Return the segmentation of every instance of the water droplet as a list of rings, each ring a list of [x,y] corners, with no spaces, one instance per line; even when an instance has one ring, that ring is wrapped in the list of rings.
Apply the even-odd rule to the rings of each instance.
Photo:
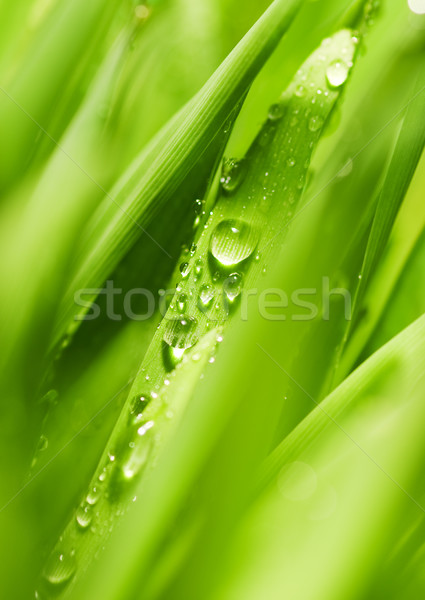
[[[200,215],[202,213],[204,204],[202,200],[200,199],[196,199],[194,205],[195,213],[196,215]]]
[[[287,160],[287,164],[290,168],[291,167],[295,166],[296,162],[294,158],[293,157],[289,157]]]
[[[329,64],[326,71],[326,77],[329,84],[332,88],[337,88],[344,84],[347,79],[349,71],[349,67],[344,61],[340,59],[336,59]]]
[[[203,264],[202,259],[198,259],[195,263],[194,271],[195,275],[196,278],[202,277],[201,276],[203,272]]]
[[[155,439],[151,434],[155,424],[153,420],[148,420],[137,428],[136,434],[126,457],[123,462],[122,466],[119,473],[121,481],[127,482],[134,479],[134,477],[140,473],[145,466],[147,462],[153,446]]]
[[[350,157],[347,162],[345,164],[340,170],[337,174],[338,178],[342,178],[346,177],[351,174],[351,173],[353,169],[353,161]]]
[[[150,14],[150,10],[148,6],[142,4],[135,6],[134,10],[136,18],[140,21],[144,21],[149,18]]]
[[[236,298],[240,295],[242,288],[242,275],[239,273],[234,273],[228,277],[224,282],[223,287],[224,292],[230,302],[234,302]]]
[[[198,305],[200,309],[209,307],[214,297],[214,290],[213,286],[205,284],[200,288],[199,295],[199,300]]]
[[[63,552],[54,550],[48,560],[43,574],[44,578],[52,585],[60,585],[69,581],[73,576],[76,570],[76,561],[74,552]]]
[[[224,162],[222,176],[220,180],[224,194],[227,195],[233,195],[242,183],[245,177],[247,170],[246,159],[239,160],[233,159],[229,159]]]
[[[217,225],[211,237],[210,244],[210,251],[213,257],[224,267],[231,267],[245,260],[251,256],[257,246],[258,238],[256,231],[246,223],[240,220],[232,219],[222,221]]]
[[[184,313],[186,309],[187,305],[187,298],[186,294],[183,293],[179,295],[177,301],[177,306],[178,310],[180,313]]]
[[[198,339],[197,326],[198,324],[196,319],[188,316],[184,316],[178,319],[169,320],[165,329],[163,339],[167,345],[177,349],[183,350],[183,351],[195,345]]]
[[[309,123],[309,127],[310,131],[315,132],[322,128],[323,127],[324,121],[322,117],[318,116],[314,116],[310,118]]]
[[[189,275],[190,271],[190,266],[188,262],[182,262],[180,266],[180,272],[183,278],[185,278]]]
[[[48,439],[45,435],[41,435],[38,442],[37,447],[37,451],[40,452],[46,450],[48,446]]]
[[[100,495],[100,491],[98,487],[94,486],[90,491],[87,496],[87,501],[90,505],[94,505],[98,502]]]
[[[305,96],[306,94],[306,90],[304,86],[302,85],[298,85],[295,91],[295,95],[300,98]]]
[[[197,245],[194,243],[193,242],[189,250],[189,251],[191,255],[195,254],[195,253],[197,249]]]
[[[268,117],[270,121],[278,121],[282,118],[284,114],[285,108],[284,104],[281,101],[280,103],[276,103],[271,105],[268,112]]]
[[[80,528],[85,529],[89,526],[92,520],[92,510],[91,506],[87,503],[83,502],[78,508],[76,512],[76,521]]]
[[[148,421],[140,427],[137,431],[138,435],[140,436],[144,436],[154,425],[154,421],[150,420],[151,421]]]

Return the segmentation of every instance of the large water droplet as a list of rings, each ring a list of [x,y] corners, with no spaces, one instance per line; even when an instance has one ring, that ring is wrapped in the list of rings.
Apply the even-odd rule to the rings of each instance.
[[[73,551],[69,552],[56,551],[53,551],[48,560],[43,574],[44,578],[52,585],[60,585],[69,581],[74,575],[76,568],[76,563],[75,554]]]
[[[199,295],[198,307],[202,310],[204,308],[208,308],[211,304],[214,297],[214,290],[213,286],[205,284],[200,288]]]
[[[76,514],[76,519],[77,523],[81,529],[86,529],[90,524],[92,520],[92,507],[88,503],[84,502],[77,508]]]
[[[179,295],[177,299],[177,308],[179,313],[184,313],[186,309],[187,305],[187,298],[186,294],[183,293]]]
[[[185,350],[195,345],[198,339],[197,326],[198,324],[196,319],[188,316],[183,316],[178,319],[169,320],[164,332],[163,339],[167,345],[177,349]]]
[[[183,262],[180,266],[180,272],[183,278],[185,278],[189,275],[190,271],[190,264],[187,262]]]
[[[253,253],[257,245],[258,239],[257,232],[249,225],[241,220],[229,219],[218,224],[211,237],[210,244],[210,251],[213,257],[224,267],[231,267],[249,258]]]
[[[94,486],[90,491],[87,496],[87,501],[90,505],[94,505],[98,502],[100,495],[100,491],[98,487]]]
[[[151,434],[155,424],[151,419],[139,425],[134,440],[129,447],[130,447],[130,452],[127,457],[123,462],[121,469],[121,473],[125,481],[133,480],[135,476],[139,474],[146,464],[152,449],[153,438]]]
[[[203,272],[203,264],[202,259],[197,259],[195,263],[194,271],[195,275],[195,279],[196,277],[197,279],[201,277]]]
[[[349,71],[349,67],[344,61],[340,59],[336,59],[329,64],[326,71],[326,77],[328,82],[331,87],[335,88],[339,87],[344,84],[347,79]]]
[[[220,180],[224,194],[227,195],[231,195],[235,193],[244,180],[247,170],[246,159],[238,160],[234,159],[230,159],[224,162],[222,176]]]
[[[234,302],[236,298],[240,295],[242,288],[242,275],[239,273],[234,273],[224,280],[223,286],[223,290],[227,297],[230,302]]]
[[[318,116],[314,116],[310,118],[309,123],[309,127],[310,131],[315,132],[322,128],[323,127],[324,121],[322,117]]]
[[[246,159],[238,160],[232,158],[225,161],[223,165],[223,173],[220,180],[221,186],[225,195],[230,196],[235,193],[245,178],[247,170]]]
[[[283,103],[276,103],[271,105],[269,109],[268,116],[269,120],[274,122],[278,121],[282,118],[284,114],[285,108]]]
[[[306,90],[304,86],[302,85],[298,85],[295,91],[295,95],[300,98],[305,96],[306,94]]]

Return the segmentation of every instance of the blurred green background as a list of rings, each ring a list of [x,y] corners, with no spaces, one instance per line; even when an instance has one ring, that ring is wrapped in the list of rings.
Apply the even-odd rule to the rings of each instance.
[[[339,355],[346,325],[338,305],[327,322],[265,322],[257,316],[245,323],[235,317],[213,364],[207,366],[178,429],[137,495],[138,499],[113,532],[105,531],[105,549],[95,548],[71,588],[41,589],[38,582],[47,559],[85,492],[161,316],[157,313],[149,322],[90,320],[55,344],[62,303],[89,249],[90,235],[115,186],[164,125],[191,100],[270,4],[267,0],[155,0],[143,4],[129,0],[0,0],[0,271],[3,289],[0,298],[0,598],[20,599],[60,595],[72,598],[254,599],[337,600],[376,598],[414,600],[424,597],[424,392],[423,379],[425,352],[422,320],[407,328],[425,312],[424,280],[425,242],[425,161],[420,161],[382,256],[372,274],[343,356]],[[228,157],[243,157],[274,103],[302,64],[324,39],[342,27],[354,27],[363,4],[370,13],[351,77],[314,155],[300,207],[277,263],[268,265],[259,288],[315,288],[328,276],[332,286],[348,288],[354,297],[378,196],[425,56],[425,4],[419,0],[384,0],[364,3],[345,0],[306,0],[282,41],[250,87],[224,153]],[[148,230],[109,274],[119,288],[168,288],[182,245],[191,243],[195,188],[186,182],[149,223]],[[316,405],[334,391],[325,414]],[[152,237],[172,256],[168,259]],[[353,376],[337,387],[359,365]]]

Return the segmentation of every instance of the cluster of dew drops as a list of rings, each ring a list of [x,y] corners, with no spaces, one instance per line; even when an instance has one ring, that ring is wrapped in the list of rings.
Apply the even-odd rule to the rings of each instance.
[[[177,318],[168,319],[163,332],[163,340],[168,348],[172,367],[180,361],[186,351],[199,341],[199,331],[197,319],[187,313],[189,299],[184,284],[191,274],[195,284],[202,280],[205,268],[211,269],[214,264],[214,271],[210,273],[213,284],[220,283],[223,294],[232,305],[241,294],[243,282],[243,272],[238,267],[253,257],[258,261],[259,255],[256,251],[258,243],[258,232],[250,225],[241,219],[222,219],[214,228],[209,239],[209,260],[205,261],[201,258],[196,258],[197,248],[195,244],[187,251],[189,256],[180,265],[181,282],[176,286],[176,294],[169,308],[178,312]],[[146,462],[149,452],[149,444],[146,444],[146,438],[151,435],[155,424],[152,420],[144,421],[143,414],[137,410],[131,416],[137,431],[137,437],[128,444],[129,451],[123,458],[120,471],[125,480],[132,480]],[[77,529],[83,532],[93,527],[93,519],[96,514],[96,505],[103,491],[109,468],[116,462],[116,455],[108,454],[109,463],[98,476],[98,480],[78,507],[75,517]],[[76,568],[76,557],[73,549],[67,552],[55,549],[47,562],[44,574],[45,580],[52,586],[60,586],[68,582],[74,575]],[[352,63],[344,57],[349,51],[343,48],[341,57],[331,61],[326,68],[326,82],[331,89],[336,89],[342,86],[347,79]],[[243,161],[233,161],[220,179],[223,193],[229,196],[236,192],[244,178],[245,165]],[[211,308],[216,300],[216,288],[210,283],[203,283],[197,290],[197,307],[203,311]],[[198,228],[205,214],[203,202],[196,199],[194,228]],[[281,104],[273,104],[269,111],[269,119],[275,121],[282,118],[283,110]],[[309,118],[308,128],[313,132],[318,131],[323,125],[323,119],[317,115]],[[308,93],[306,78],[299,72],[303,81],[296,87],[295,95],[301,98]],[[159,396],[156,392],[152,392],[147,396],[141,395],[137,397],[137,402],[142,404]],[[317,95],[329,95],[328,90],[317,89]],[[294,159],[288,158],[288,165],[293,167]],[[332,42],[326,39],[323,43],[324,48]],[[220,333],[217,337],[217,342],[221,342],[223,338]],[[170,379],[165,378],[164,385],[170,385]],[[34,597],[42,599],[40,593],[36,592]],[[192,360],[199,360],[199,356],[195,353]],[[170,419],[173,414],[169,411],[167,415]],[[312,104],[316,103],[316,97],[312,98]],[[357,43],[358,39],[354,37],[352,42]]]
[[[154,438],[155,422],[144,418],[142,408],[148,401],[158,399],[158,393],[154,391],[137,397],[130,413],[131,422],[130,435],[120,456],[109,453],[108,463],[99,474],[98,480],[78,507],[75,516],[77,531],[84,532],[90,530],[95,531],[94,523],[100,519],[100,513],[96,511],[96,505],[105,492],[104,487],[114,473],[119,472],[121,482],[131,482],[146,464]],[[254,253],[257,243],[257,237],[252,228],[245,222],[234,219],[227,219],[220,222],[211,234],[209,251],[218,269],[212,276],[214,282],[221,276],[218,272],[221,266],[225,275],[223,285],[228,302],[234,302],[241,293],[242,283],[242,273],[233,272],[233,267],[246,260]],[[198,323],[196,319],[186,314],[187,299],[180,289],[183,285],[179,283],[174,301],[180,316],[175,319],[168,319],[163,332],[163,340],[168,348],[174,365],[181,360],[184,352],[195,345],[199,341]],[[76,565],[76,559],[74,550],[55,549],[47,563],[43,578],[51,585],[64,584],[73,577]],[[203,273],[204,266],[199,258],[193,265],[189,262],[183,262],[180,267],[183,282],[193,268],[195,281],[199,281]],[[198,305],[207,308],[213,303],[215,295],[211,285],[205,284],[199,288]],[[216,337],[217,344],[224,340],[220,332]],[[167,377],[163,383],[170,386],[171,377]],[[166,418],[172,418],[173,414],[169,409],[166,413]],[[194,361],[200,360],[196,353],[192,357]],[[190,252],[194,255],[196,248],[192,247]],[[146,375],[145,379],[148,383],[150,378]],[[215,361],[212,355],[210,362]]]

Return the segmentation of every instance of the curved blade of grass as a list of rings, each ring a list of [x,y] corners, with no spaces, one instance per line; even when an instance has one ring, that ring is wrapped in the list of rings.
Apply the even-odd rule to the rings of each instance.
[[[247,260],[239,266],[247,286],[253,286],[272,255],[277,254],[285,232],[284,227],[300,199],[311,154],[320,137],[322,129],[340,94],[343,86],[336,88],[329,87],[326,78],[327,65],[343,54],[350,63],[356,48],[350,30],[343,30],[322,45],[301,68],[279,103],[270,108],[270,116],[248,152],[244,162],[232,163],[231,173],[225,171],[222,178],[223,192],[206,224],[195,243],[196,247],[182,259],[186,263],[182,270],[184,275],[176,295],[149,348],[128,400],[92,482],[93,487],[104,468],[107,475],[101,494],[114,495],[114,489],[124,489],[122,500],[118,497],[116,501],[119,505],[125,501],[125,487],[143,474],[146,456],[137,456],[147,445],[137,432],[133,443],[138,450],[134,454],[129,447],[129,435],[135,437],[128,425],[136,417],[138,428],[156,429],[156,423],[144,415],[162,404],[161,396],[164,383],[172,391],[169,373],[173,368],[169,360],[178,362],[184,352],[174,353],[173,342],[164,343],[164,339],[169,340],[170,329],[183,320],[196,326],[190,333],[194,348],[193,357],[205,360],[201,349],[195,351],[210,328],[223,327],[233,310],[231,298],[226,297],[226,282],[231,272],[219,264],[211,265],[210,248],[216,229],[233,219],[243,219],[246,227],[251,229]],[[78,546],[83,564],[87,553],[86,545],[92,536],[76,537],[74,521],[69,524],[63,536],[61,544]],[[216,298],[211,302],[206,302],[206,311],[199,308],[199,301],[206,288],[214,289]],[[254,260],[257,243],[251,235],[252,231],[263,231],[260,245],[261,256]],[[172,412],[180,411],[171,401],[169,408]],[[166,443],[159,426],[160,445]],[[183,317],[178,302],[186,303]],[[189,388],[184,405],[191,401]],[[111,467],[110,456],[116,457]],[[149,400],[148,409],[142,409]]]
[[[300,424],[276,449],[268,459],[261,482],[261,486],[265,485],[276,476],[284,463],[294,460],[295,456],[302,453],[316,439],[348,408],[355,405],[357,399],[361,399],[366,390],[380,373],[391,370],[391,365],[395,363],[398,369],[402,369],[404,380],[409,382],[409,386],[413,389],[421,378],[425,368],[425,316],[422,316],[378,351],[359,367],[307,416]]]
[[[60,326],[58,337],[63,334],[73,317],[74,308],[72,299],[76,290],[97,287],[103,283],[139,237],[152,219],[170,199],[191,171],[239,102],[261,68],[276,46],[302,4],[302,0],[276,0],[246,35],[184,111],[151,145],[152,152],[144,152],[120,184],[105,201],[106,206],[114,202],[101,220],[101,225],[91,241],[93,245],[86,260],[74,278],[64,304],[64,317],[65,327]]]
[[[80,67],[84,53],[88,54],[97,35],[104,35],[116,11],[114,3],[94,0],[88,4],[83,0],[76,0],[72,3],[62,2],[56,6],[33,40],[24,57],[17,73],[12,81],[0,90],[0,127],[3,132],[2,143],[0,147],[0,187],[4,192],[25,170],[31,157],[39,131],[38,122],[47,129],[53,107],[57,104],[64,87],[70,78]]]
[[[268,463],[265,477],[260,484],[264,494],[248,513],[230,550],[233,559],[226,588],[219,596],[226,598],[256,598],[260,589],[270,589],[268,597],[335,598],[349,597],[360,598],[368,597],[366,591],[396,540],[405,533],[406,513],[412,519],[424,513],[424,508],[420,500],[421,474],[425,450],[422,432],[425,418],[423,390],[425,321],[423,317],[378,352],[356,371],[303,421],[277,449]],[[302,579],[307,564],[310,577]]]
[[[93,193],[91,182],[65,153],[79,157],[80,165],[96,173],[100,156],[98,145],[104,124],[98,113],[99,104],[109,98],[112,92],[116,71],[123,47],[119,44],[113,48],[93,84],[87,98],[57,149],[31,190],[24,187],[13,203],[3,205],[0,272],[9,285],[3,292],[0,303],[2,312],[1,335],[3,349],[0,359],[1,378],[0,382],[2,415],[8,415],[0,421],[0,445],[2,455],[10,457],[0,465],[3,484],[0,492],[1,506],[5,506],[20,487],[36,442],[40,420],[39,408],[33,402],[39,391],[40,381],[45,371],[45,357],[56,308],[63,289],[75,239],[97,198]],[[0,513],[1,528],[7,527],[11,541],[21,537],[16,534],[22,519],[18,507]],[[11,579],[16,589],[16,557],[10,542],[8,555],[2,554],[1,561],[10,577],[2,577],[2,584],[7,588]],[[20,553],[24,560],[30,553],[33,539],[30,530],[25,538],[20,540]],[[32,572],[28,566],[26,586],[30,584]]]
[[[425,146],[425,122],[423,118],[425,111],[425,68],[422,67],[416,86],[412,95],[396,146],[386,176],[378,202],[354,299],[353,310],[353,320],[348,323],[341,350],[342,352],[350,334],[362,302],[366,287],[387,243],[397,215],[407,192]],[[364,345],[364,331],[353,332],[354,337],[345,351],[341,366],[337,365],[338,379],[343,378],[353,364],[361,349],[358,344]]]

